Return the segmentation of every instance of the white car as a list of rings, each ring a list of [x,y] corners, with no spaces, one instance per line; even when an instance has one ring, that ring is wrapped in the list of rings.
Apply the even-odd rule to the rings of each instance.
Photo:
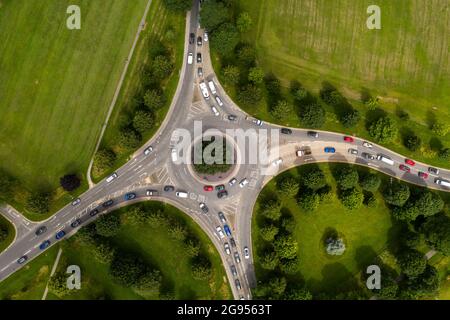
[[[181,198],[186,198],[188,197],[188,193],[184,191],[178,191],[174,194],[178,197]]]
[[[193,53],[189,52],[191,53],[188,53],[188,63],[190,66],[193,62]]]
[[[245,178],[239,183],[239,185],[242,189],[243,188],[250,182]]]
[[[244,257],[245,259],[249,259],[250,257],[249,251],[248,247],[244,247],[243,252],[244,250]]]
[[[224,245],[224,249],[227,255],[230,255],[231,253],[230,246],[227,241]]]
[[[258,126],[262,126],[263,122],[262,121],[258,119],[255,119],[251,121]]]
[[[219,99],[221,98],[217,96],[215,97],[216,101],[221,108],[223,105],[223,103],[221,99]]]
[[[233,186],[237,181],[237,179],[236,178],[232,178],[229,182],[229,184],[228,182],[229,186]]]
[[[200,88],[203,96],[206,100],[208,100],[210,96],[209,97],[209,93],[206,85],[205,82],[201,82],[199,85]]]
[[[363,144],[363,146],[369,148],[373,148],[373,145],[370,143],[366,141],[364,141]]]
[[[209,90],[210,88],[211,93],[215,95],[217,93],[214,82],[212,80],[208,82]]]
[[[208,34],[206,30],[204,33],[203,41],[205,42],[208,42]]]
[[[153,147],[151,146],[150,146],[144,150],[144,155],[148,155],[149,154],[153,151]]]
[[[173,162],[176,162],[178,159],[177,149],[176,148],[172,148],[171,151],[171,157]]]
[[[211,110],[215,116],[219,116],[220,114],[215,106],[211,106]]]
[[[109,176],[106,180],[107,184],[108,183],[112,181],[119,176],[118,175],[117,173],[113,173],[113,174]]]
[[[274,160],[272,163],[273,166],[278,166],[283,162],[282,158],[277,158],[279,159]]]
[[[76,206],[80,204],[81,200],[82,199],[78,198],[72,202],[72,206]]]
[[[217,225],[216,230],[220,238],[223,239],[225,236],[223,232],[221,227],[219,225],[218,227]]]

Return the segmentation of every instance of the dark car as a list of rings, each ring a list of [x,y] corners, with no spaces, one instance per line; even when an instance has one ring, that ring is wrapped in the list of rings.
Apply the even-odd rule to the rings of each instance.
[[[42,242],[40,246],[39,245],[40,250],[43,250],[49,247],[51,243],[50,240],[45,240],[47,241]]]
[[[236,243],[234,239],[235,238],[230,238],[230,243],[232,247],[236,247]]]
[[[81,223],[81,220],[80,219],[76,219],[75,221],[71,223],[71,227],[74,228],[78,227]]]
[[[190,33],[189,39],[189,43],[192,44],[194,43],[195,39],[195,34],[194,33]]]
[[[199,36],[197,38],[197,44],[198,46],[202,46],[202,38],[203,37]]]
[[[125,200],[131,200],[136,198],[136,194],[134,193],[127,193],[124,197]]]
[[[307,136],[314,138],[318,138],[319,136],[318,132],[312,131],[308,131],[307,134]]]
[[[107,207],[109,207],[114,204],[114,200],[111,199],[107,201],[102,204],[102,206],[106,208]]]
[[[99,212],[99,210],[97,209],[93,209],[95,210],[90,211],[89,215],[92,217],[98,214]]]
[[[221,185],[218,185],[215,187],[216,191],[221,191],[225,189],[225,187],[222,183]]]
[[[241,285],[239,279],[235,279],[235,284],[237,289],[240,290],[241,290]]]
[[[197,63],[201,63],[202,61],[202,57],[201,53],[197,53]]]
[[[236,251],[234,254],[234,258],[236,262],[236,263],[240,263],[241,259],[240,261],[240,257],[238,253]]]
[[[438,175],[440,171],[439,170],[439,169],[433,167],[429,167],[428,170],[428,172],[433,174]]]
[[[281,131],[282,134],[290,135],[292,134],[292,130],[288,128],[282,128]]]
[[[38,228],[35,233],[37,236],[41,235],[47,231],[47,230],[46,226],[42,226]]]
[[[62,238],[66,235],[65,231],[62,230],[60,231],[56,234],[55,238],[58,240]]]
[[[163,190],[166,192],[173,192],[175,189],[173,186],[167,185],[165,185]]]
[[[203,202],[199,204],[199,206],[203,213],[207,214],[209,211],[209,210],[205,203],[203,203]]]
[[[237,276],[237,270],[235,266],[236,265],[231,265],[231,267],[230,268],[233,276]]]
[[[237,116],[235,115],[230,114],[229,116],[228,114],[228,120],[231,121],[236,121],[237,120]]]
[[[198,77],[203,77],[203,70],[200,66],[198,69]]]
[[[224,223],[226,222],[226,220],[225,216],[223,212],[218,212],[218,216],[221,222]]]
[[[228,196],[228,192],[226,190],[222,190],[217,193],[217,197],[220,199],[225,198]]]
[[[375,155],[369,153],[363,152],[361,155],[366,159],[370,160],[374,160],[376,159]]]
[[[26,262],[28,258],[25,254],[24,256],[20,257],[17,261],[18,264],[22,264]]]
[[[228,237],[229,236],[230,238],[231,234],[231,230],[227,224],[224,225],[224,230]]]

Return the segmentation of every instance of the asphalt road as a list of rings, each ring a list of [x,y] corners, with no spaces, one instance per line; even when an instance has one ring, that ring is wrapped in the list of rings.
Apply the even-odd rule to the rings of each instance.
[[[294,166],[316,162],[346,162],[367,166],[402,180],[444,191],[450,190],[434,183],[435,175],[425,180],[417,176],[418,170],[428,172],[427,164],[416,163],[408,174],[398,168],[406,158],[373,143],[373,148],[362,147],[363,140],[354,137],[354,143],[345,142],[342,134],[320,131],[318,138],[311,138],[304,129],[292,129],[292,135],[280,135],[280,139],[269,139],[269,161],[265,163],[238,163],[234,175],[223,178],[229,196],[219,200],[215,192],[205,192],[202,187],[207,183],[199,177],[193,177],[189,164],[175,164],[171,158],[171,150],[177,143],[177,129],[183,129],[194,135],[194,121],[202,121],[203,130],[216,129],[223,133],[228,129],[254,130],[257,137],[261,136],[260,129],[279,131],[279,126],[265,123],[261,126],[256,126],[251,119],[228,97],[215,76],[210,60],[208,42],[203,42],[201,46],[189,43],[189,33],[203,37],[203,30],[198,27],[198,7],[194,7],[187,17],[185,57],[177,90],[168,114],[157,134],[132,156],[130,161],[116,171],[118,177],[109,183],[104,180],[88,190],[80,197],[81,201],[77,206],[67,205],[46,221],[37,223],[28,221],[10,207],[0,208],[0,213],[4,214],[15,225],[17,232],[16,239],[0,256],[0,282],[25,265],[16,261],[26,254],[28,262],[44,251],[38,248],[43,241],[50,240],[52,245],[56,243],[55,234],[63,229],[66,233],[66,238],[76,233],[79,228],[95,220],[100,216],[125,205],[141,201],[156,200],[172,204],[193,218],[208,235],[220,254],[235,299],[251,299],[251,289],[256,283],[253,261],[251,234],[251,218],[255,202],[261,189],[274,176]],[[199,83],[206,80],[214,80],[218,94],[224,103],[219,107],[210,91],[211,97],[205,101],[199,89]],[[393,166],[377,160],[366,160],[361,156],[362,152],[387,155],[395,162]],[[174,192],[164,192],[165,185],[171,185],[177,190],[186,191],[189,195],[186,199],[177,197]],[[221,238],[216,230],[219,226],[223,232],[225,224],[229,225],[232,235]],[[310,148],[311,155],[297,158],[295,151],[302,148]],[[236,241],[236,247],[231,247],[231,255],[225,252],[224,245],[231,242],[231,237]],[[242,156],[254,154],[249,145],[240,150]],[[157,197],[146,196],[147,189],[154,189],[160,193]],[[441,169],[440,177],[450,180],[450,171]],[[35,230],[44,225],[48,231],[36,237]],[[129,202],[125,200],[124,195],[131,192],[137,197]],[[208,214],[202,213],[199,203],[205,203],[209,209]],[[250,248],[250,259],[244,259],[243,247]],[[105,208],[101,205],[110,198],[115,202],[109,207]],[[188,52],[193,54],[194,64],[187,64]],[[210,108],[215,105],[221,115],[215,117]],[[335,147],[335,153],[324,153],[324,147]],[[271,162],[281,157],[284,162],[274,167]],[[218,212],[223,212],[227,220],[224,224],[218,217]],[[202,54],[202,63],[195,63],[197,51]],[[235,185],[229,187],[228,182],[233,176],[238,180]],[[92,218],[88,213],[97,208],[101,212]],[[150,144],[154,149],[148,156],[143,153]],[[227,117],[230,113],[237,116],[236,121],[229,121]],[[82,222],[75,228],[70,225],[78,218]],[[231,265],[236,265],[237,277],[231,273]],[[238,185],[246,177],[248,184],[242,188]],[[349,154],[349,148],[357,149],[358,155]],[[185,160],[188,154],[179,152],[178,157]],[[203,77],[198,75],[198,66],[203,68]],[[238,289],[234,283],[237,278],[242,288]],[[240,258],[239,264],[233,256],[237,253]]]

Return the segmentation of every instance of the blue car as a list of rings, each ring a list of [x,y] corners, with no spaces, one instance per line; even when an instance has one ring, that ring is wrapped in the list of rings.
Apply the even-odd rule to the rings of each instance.
[[[324,150],[325,153],[335,153],[335,148],[333,147],[325,147]]]
[[[226,223],[224,226],[224,230],[226,234],[226,235],[230,237],[231,235],[231,231],[228,225]]]
[[[49,241],[51,240],[47,240],[45,241],[39,246],[40,250],[43,250],[49,247],[51,242]]]
[[[60,231],[56,234],[55,238],[58,240],[62,238],[66,235],[65,231],[62,230]]]
[[[127,193],[124,198],[126,199],[124,200],[132,200],[132,199],[136,198],[136,194],[134,193]]]

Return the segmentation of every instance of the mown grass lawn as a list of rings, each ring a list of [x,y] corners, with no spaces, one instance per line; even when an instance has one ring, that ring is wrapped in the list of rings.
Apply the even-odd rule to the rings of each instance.
[[[398,225],[392,220],[389,212],[382,201],[380,194],[376,194],[378,205],[374,208],[363,207],[358,210],[350,211],[344,207],[335,196],[332,201],[322,204],[316,212],[308,213],[299,208],[294,198],[286,198],[277,192],[276,181],[286,176],[300,177],[306,167],[303,166],[289,170],[268,183],[262,191],[254,211],[252,226],[253,247],[256,253],[260,250],[263,241],[259,238],[258,215],[258,209],[261,202],[267,197],[278,196],[282,203],[282,212],[289,211],[294,217],[296,224],[294,235],[299,245],[298,254],[300,262],[299,272],[301,276],[295,275],[294,279],[305,282],[313,294],[324,292],[334,293],[352,289],[360,280],[360,276],[367,266],[371,264],[377,256],[390,246],[395,246],[396,239],[398,232]],[[346,250],[342,256],[330,256],[325,252],[324,237],[332,228],[345,238]],[[335,165],[321,164],[319,166],[326,174],[329,185],[336,191],[336,185],[329,168]],[[258,278],[263,278],[268,273],[258,264],[258,256],[255,256],[256,273]]]
[[[167,214],[184,220],[189,230],[197,236],[201,242],[202,250],[208,255],[213,267],[213,276],[211,280],[197,280],[192,277],[189,260],[181,244],[176,242],[169,237],[167,228],[151,228],[147,225],[139,226],[133,226],[124,222],[119,233],[111,239],[115,247],[127,252],[134,252],[138,254],[147,262],[161,271],[163,278],[162,287],[173,292],[176,299],[232,299],[231,293],[220,258],[211,241],[195,223],[183,213],[171,206],[165,204],[164,210]],[[109,266],[98,262],[92,255],[91,249],[76,242],[68,241],[63,244],[63,256],[60,264],[60,268],[73,264],[79,265],[82,273],[82,289],[62,298],[65,299],[145,299],[130,288],[126,288],[117,284],[109,274]],[[162,207],[157,203],[147,203],[145,207],[149,210],[156,210]],[[121,215],[126,214],[128,208],[124,208],[119,210]],[[49,299],[58,299],[56,295],[49,295]],[[158,296],[150,296],[146,299],[158,299]]]
[[[0,161],[2,167],[20,180],[27,189],[43,191],[56,189],[61,176],[68,173],[85,173],[110,103],[145,7],[147,0],[130,1],[126,0],[95,1],[81,0],[45,0],[41,1],[11,0],[1,2],[0,15],[0,96],[0,121],[2,125],[0,129]],[[69,5],[79,5],[81,9],[81,30],[67,30],[66,25],[66,10]]]
[[[13,241],[15,237],[15,229],[13,225],[5,218],[0,214],[0,227],[4,228],[8,233],[8,235],[4,241],[0,242],[0,253],[8,247]]]

